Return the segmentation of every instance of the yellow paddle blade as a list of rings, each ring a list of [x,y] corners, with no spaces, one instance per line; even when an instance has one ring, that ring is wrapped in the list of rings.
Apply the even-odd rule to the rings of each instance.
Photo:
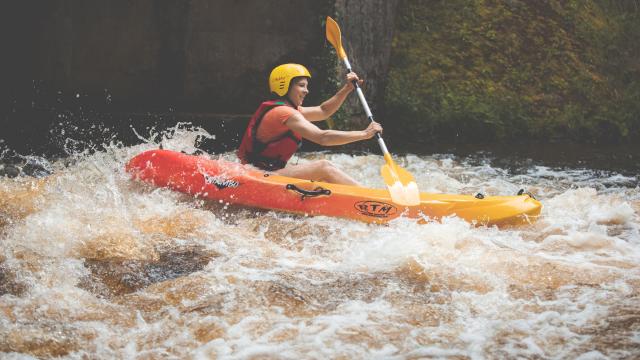
[[[337,23],[331,17],[327,16],[326,23],[326,39],[330,42],[337,52],[338,56],[341,60],[347,58],[346,52],[344,50],[341,43],[341,32],[339,27]]]
[[[400,205],[409,206],[415,206],[420,204],[420,195],[418,187],[411,174],[394,163],[387,163],[381,167],[381,174],[389,191],[391,197],[394,202]]]
[[[386,175],[390,176],[393,182],[400,181],[403,185],[407,185],[412,182],[415,183],[413,176],[407,171],[396,164],[390,154],[388,152],[383,155],[386,163],[387,170],[382,171],[383,178]],[[391,180],[387,182],[388,184]]]

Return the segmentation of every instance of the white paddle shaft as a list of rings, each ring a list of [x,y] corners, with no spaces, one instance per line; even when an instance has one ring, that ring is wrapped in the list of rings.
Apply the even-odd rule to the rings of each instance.
[[[358,96],[368,119],[372,122],[374,121],[372,113],[369,107],[363,92],[361,88],[355,80],[353,82]],[[389,153],[385,143],[383,139],[379,133],[376,133],[377,139],[380,147],[382,151],[385,155]],[[351,66],[346,56],[343,60],[348,72],[352,72]]]

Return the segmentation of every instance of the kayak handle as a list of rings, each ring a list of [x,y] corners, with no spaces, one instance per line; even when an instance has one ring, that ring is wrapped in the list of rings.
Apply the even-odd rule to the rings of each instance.
[[[286,187],[287,190],[292,190],[300,194],[301,194],[301,200],[304,200],[306,196],[307,197],[314,197],[322,195],[331,195],[331,190],[322,188],[323,187],[317,187],[313,190],[308,190],[302,189],[293,184],[287,184]]]
[[[525,189],[520,189],[517,194],[519,196],[523,195],[527,195],[531,198],[535,200],[537,199],[533,196],[533,194],[529,192],[524,190]]]

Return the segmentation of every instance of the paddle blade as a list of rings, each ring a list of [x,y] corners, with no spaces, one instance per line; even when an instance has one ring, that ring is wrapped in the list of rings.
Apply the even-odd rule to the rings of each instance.
[[[378,136],[379,142],[383,151],[386,163],[381,170],[382,175],[388,188],[393,202],[400,205],[407,206],[414,206],[420,204],[420,194],[416,183],[412,175],[405,170],[397,166],[393,161],[384,144],[381,137]],[[331,17],[327,17],[326,22],[326,37],[335,49],[340,59],[344,61],[348,69],[350,66],[346,60],[347,56],[342,46],[340,26]],[[361,91],[359,91],[361,101],[363,106],[371,119],[370,111]]]
[[[418,187],[411,174],[402,168],[394,164],[386,164],[381,167],[381,173],[389,191],[392,201],[400,205],[409,206],[415,206],[420,204],[420,195]]]
[[[341,32],[339,27],[337,23],[332,18],[328,16],[326,20],[326,39],[330,42],[337,52],[338,56],[341,60],[347,58],[346,52],[344,50],[341,43]]]

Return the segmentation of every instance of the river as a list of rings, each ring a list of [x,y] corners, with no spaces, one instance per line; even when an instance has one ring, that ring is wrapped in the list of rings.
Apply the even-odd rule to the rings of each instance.
[[[129,158],[160,143],[167,149],[191,151],[201,130],[176,130],[137,145],[106,144],[96,151],[70,151],[69,156],[54,160],[24,157],[25,163],[38,163],[41,173],[0,178],[0,357],[11,359],[59,357],[72,358],[380,359],[452,358],[457,359],[624,359],[640,357],[640,191],[637,171],[581,163],[565,166],[514,155],[470,152],[467,156],[448,152],[398,156],[397,161],[414,175],[422,192],[510,195],[524,187],[543,203],[541,219],[529,225],[509,228],[475,227],[455,217],[424,224],[402,218],[382,226],[324,217],[300,217],[209,202],[131,180],[122,168]],[[327,158],[368,186],[384,187],[378,172],[383,160],[378,155],[310,152],[293,159],[300,162]],[[234,160],[233,152],[214,156]]]

